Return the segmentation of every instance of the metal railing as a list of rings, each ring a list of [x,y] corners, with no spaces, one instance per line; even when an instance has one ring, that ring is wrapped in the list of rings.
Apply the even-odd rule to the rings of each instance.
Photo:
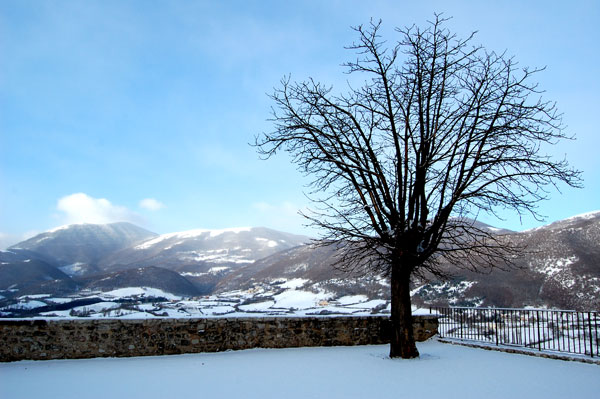
[[[599,340],[600,313],[596,312],[584,312],[560,310],[488,308],[442,307],[432,307],[430,312],[437,313],[439,326],[438,330],[440,337],[460,340],[481,342],[499,346],[515,346],[544,351],[561,352],[596,357],[600,357]]]

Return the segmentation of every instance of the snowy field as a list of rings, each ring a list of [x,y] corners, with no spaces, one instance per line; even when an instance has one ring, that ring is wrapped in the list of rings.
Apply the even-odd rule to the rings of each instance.
[[[66,399],[71,398],[218,398],[427,398],[528,398],[595,398],[600,391],[600,366],[475,349],[445,344],[432,340],[417,344],[422,357],[411,360],[392,360],[387,357],[388,345],[372,346],[321,348],[255,349],[243,351],[154,357],[89,359],[81,360],[26,361],[0,364],[0,397],[13,399],[42,397]]]
[[[209,296],[190,298],[179,296],[152,287],[128,287],[105,292],[92,292],[82,293],[66,298],[56,298],[47,294],[27,295],[16,298],[11,304],[3,306],[0,300],[0,318],[15,318],[70,319],[82,317],[91,318],[125,318],[130,319],[169,318],[238,317],[306,316],[352,315],[356,316],[375,315],[390,315],[390,304],[388,300],[380,299],[371,299],[364,295],[352,295],[338,296],[323,289],[309,290],[303,287],[309,280],[301,279],[280,279],[272,286],[255,289],[231,291]],[[78,306],[84,299],[88,304]]]

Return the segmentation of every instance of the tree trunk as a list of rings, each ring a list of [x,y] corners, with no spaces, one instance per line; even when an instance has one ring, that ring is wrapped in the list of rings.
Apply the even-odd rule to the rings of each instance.
[[[391,279],[391,325],[392,323],[390,342],[390,358],[400,357],[406,359],[418,357],[419,353],[416,347],[413,330],[410,291],[410,274],[402,272],[399,264],[394,264],[392,268]]]

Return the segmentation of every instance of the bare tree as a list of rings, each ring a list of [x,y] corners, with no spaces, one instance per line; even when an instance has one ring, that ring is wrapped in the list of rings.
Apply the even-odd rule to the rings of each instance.
[[[547,197],[549,187],[562,183],[576,187],[581,185],[580,172],[571,168],[565,160],[557,161],[543,153],[546,144],[554,144],[567,137],[554,104],[543,100],[537,85],[530,80],[540,69],[519,68],[512,58],[471,45],[473,34],[463,41],[443,27],[446,20],[437,15],[425,30],[414,26],[396,30],[401,39],[391,48],[379,36],[381,22],[357,27],[358,41],[348,48],[356,52],[358,58],[345,64],[350,74],[365,74],[365,83],[359,88],[350,87],[346,94],[335,94],[332,89],[312,80],[297,83],[285,77],[272,96],[274,131],[256,138],[259,153],[269,157],[282,150],[291,154],[295,163],[312,180],[310,194],[319,208],[305,217],[325,231],[324,243],[335,242],[340,248],[342,262],[348,270],[365,269],[390,276],[392,334],[390,356],[406,358],[418,357],[413,335],[410,290],[410,279],[427,274],[443,275],[439,259],[475,270],[494,264],[510,264],[512,253],[503,240],[473,223],[480,213],[496,215],[499,209],[540,217],[535,204]]]

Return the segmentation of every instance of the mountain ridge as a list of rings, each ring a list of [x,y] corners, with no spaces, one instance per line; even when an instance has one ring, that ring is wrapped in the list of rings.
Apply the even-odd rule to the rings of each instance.
[[[260,227],[249,227],[213,230],[197,229],[159,235],[146,231],[142,240],[129,239],[129,245],[105,253],[98,261],[66,263],[78,259],[63,256],[53,263],[50,250],[43,251],[45,245],[53,240],[45,234],[63,235],[71,230],[80,231],[85,228],[96,231],[95,226],[63,227],[38,235],[24,250],[16,243],[9,252],[0,252],[0,273],[13,276],[14,283],[1,285],[0,294],[10,298],[27,293],[77,292],[83,288],[102,291],[144,284],[190,296],[221,294],[234,291],[261,292],[293,288],[307,292],[330,292],[332,297],[359,295],[380,301],[389,301],[389,282],[382,276],[348,276],[333,268],[337,257],[336,248],[312,244],[304,245],[310,238]],[[530,252],[515,260],[517,268],[509,273],[497,269],[488,274],[476,274],[461,269],[452,270],[454,277],[448,281],[415,281],[412,288],[413,302],[419,306],[448,305],[514,307],[530,306],[587,309],[600,309],[600,211],[594,211],[564,219],[535,229],[515,232],[483,224],[477,226],[500,232],[513,244],[526,245]],[[15,279],[13,274],[33,261],[47,263],[42,267],[27,269],[31,282]],[[171,285],[160,284],[160,279],[171,280]],[[136,275],[145,277],[137,282]],[[63,252],[68,246],[59,246]]]
[[[25,249],[53,258],[60,267],[76,263],[95,264],[109,253],[123,248],[150,237],[156,236],[156,234],[133,224],[125,222],[106,224],[76,224],[64,226],[41,233],[31,238],[11,246],[7,249]]]

